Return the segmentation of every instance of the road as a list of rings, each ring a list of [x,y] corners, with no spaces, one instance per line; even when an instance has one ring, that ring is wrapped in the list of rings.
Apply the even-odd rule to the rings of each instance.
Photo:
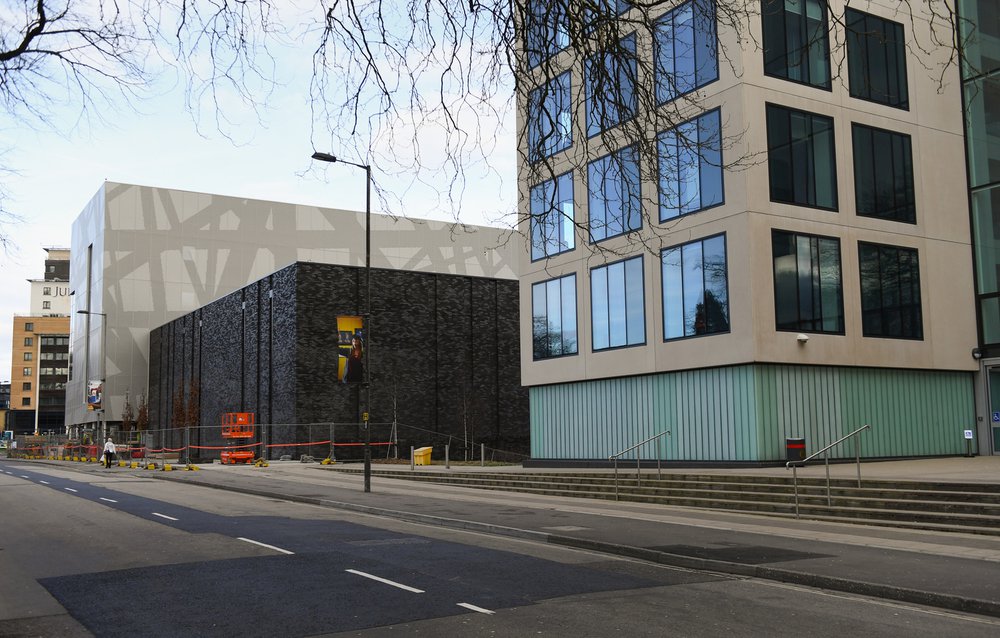
[[[771,582],[681,569],[533,542],[426,525],[152,479],[132,472],[83,473],[59,467],[0,459],[0,636],[373,636],[394,635],[463,636],[726,636],[994,636],[1000,634],[1000,620],[932,609]]]

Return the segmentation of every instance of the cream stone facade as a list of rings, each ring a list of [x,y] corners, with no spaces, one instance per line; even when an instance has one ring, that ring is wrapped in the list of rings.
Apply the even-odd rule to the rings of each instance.
[[[557,54],[561,67],[572,71],[573,146],[552,156],[553,174],[573,170],[574,249],[534,261],[527,250],[521,255],[522,382],[531,387],[533,456],[567,460],[607,456],[667,429],[673,433],[639,454],[671,460],[771,461],[783,458],[782,438],[808,434],[810,452],[865,423],[826,418],[847,405],[884,429],[871,456],[898,456],[918,447],[925,454],[961,453],[961,428],[975,428],[972,389],[977,363],[969,353],[978,345],[960,73],[951,49],[929,43],[952,41],[937,23],[934,35],[927,14],[904,16],[896,2],[833,2],[828,7],[830,78],[828,89],[765,73],[761,3],[753,1],[742,33],[718,22],[718,79],[702,86],[680,110],[687,118],[719,108],[723,132],[723,203],[659,223],[657,166],[640,165],[642,228],[595,243],[586,234],[592,193],[586,163],[634,141],[611,133],[587,139],[584,65],[570,50]],[[778,329],[775,263],[772,231],[836,240],[838,247],[843,330]],[[836,206],[832,208],[785,203],[773,199],[767,104],[830,118],[834,132]],[[724,238],[729,329],[677,338],[665,338],[661,250],[722,234]],[[917,251],[922,334],[905,338],[865,335],[859,242]],[[858,214],[852,130],[855,124],[910,136],[915,224]],[[909,98],[905,109],[852,96],[844,16],[848,7],[901,25],[907,41],[905,75]],[[593,269],[633,257],[641,257],[644,340],[624,347],[595,348]],[[863,374],[889,375],[885,393],[924,392],[938,372],[948,378],[962,407],[944,425],[941,413],[926,416],[922,423],[907,423],[894,400],[874,394],[861,398],[831,387],[825,399],[821,381],[809,391],[792,388],[803,379],[825,370],[845,382]],[[533,341],[539,313],[533,287],[575,273],[576,352],[540,357]],[[531,237],[531,190],[540,182],[528,161],[530,106],[522,99],[519,121],[523,160],[519,166],[523,232]],[[637,119],[648,123],[649,140],[661,132],[662,113],[644,111],[641,99]],[[743,436],[754,441],[736,452],[699,439]],[[736,396],[730,375],[752,370],[745,401]],[[761,371],[793,379],[783,391],[768,390]],[[638,56],[652,56],[652,35],[636,30]],[[690,391],[663,389],[652,395],[645,383],[688,384]],[[733,424],[742,410],[750,413],[746,432]],[[598,416],[579,418],[588,405],[597,406]],[[701,372],[723,375],[714,381],[699,381]],[[603,441],[595,449],[576,442],[586,439]],[[657,10],[666,13],[684,4],[677,1]],[[926,439],[926,445],[910,447],[910,437]],[[620,20],[628,23],[638,9],[629,9]],[[711,414],[718,403],[730,416]]]

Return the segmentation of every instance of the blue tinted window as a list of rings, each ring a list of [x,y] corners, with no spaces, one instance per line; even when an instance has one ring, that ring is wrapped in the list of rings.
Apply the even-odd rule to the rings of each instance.
[[[585,65],[587,135],[592,136],[635,116],[637,109],[637,97],[635,92],[637,69],[635,35],[630,35],[619,40],[616,50],[596,54],[588,58]]]
[[[572,274],[560,278],[533,284],[532,289],[532,314],[533,356],[535,360],[577,353],[576,275]]]
[[[567,173],[552,180],[548,180],[531,189],[530,199],[531,257],[533,261],[571,250],[575,247],[574,226],[573,182],[572,173]]]
[[[661,264],[663,283],[663,300],[664,340],[729,331],[729,315],[725,235],[720,235],[664,250],[661,254]]]
[[[529,155],[531,161],[537,161],[570,147],[572,143],[572,121],[570,101],[570,73],[566,72],[530,92],[528,107],[528,133]]]
[[[664,103],[718,79],[718,66],[715,21],[715,4],[713,0],[692,0],[667,13],[657,21],[654,32],[655,54],[655,74],[657,103]]]
[[[611,348],[645,344],[644,291],[642,261],[642,256],[591,269],[591,290],[593,345],[594,351]]]
[[[596,242],[641,228],[641,208],[638,152],[635,147],[627,147],[588,164],[588,185],[589,225],[591,241]]]
[[[717,109],[658,135],[660,222],[679,216],[723,203],[723,178],[721,148],[721,126],[720,111]]]
[[[567,4],[570,0],[531,0],[526,4],[525,17],[525,31],[524,42],[529,65],[534,67],[565,48],[570,44]]]

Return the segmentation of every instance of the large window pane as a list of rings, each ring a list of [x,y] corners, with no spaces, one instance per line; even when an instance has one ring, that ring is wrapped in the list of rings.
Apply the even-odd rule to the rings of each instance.
[[[718,67],[715,23],[715,2],[711,0],[692,0],[659,17],[654,29],[656,98],[658,103],[666,102],[718,79]]]
[[[536,260],[571,250],[575,247],[573,189],[572,173],[567,173],[552,180],[548,180],[531,189],[530,198],[531,258]]]
[[[642,260],[642,256],[591,269],[591,294],[593,337],[593,347],[595,351],[610,348],[645,344],[644,294]]]
[[[570,102],[570,73],[566,72],[530,92],[528,103],[528,133],[529,155],[531,161],[537,161],[570,147],[572,143],[572,120]]]
[[[922,339],[922,319],[918,257],[915,249],[859,242],[859,256],[863,334],[867,337],[885,337],[915,339]]]
[[[599,53],[588,58],[585,65],[585,76],[587,135],[592,136],[635,116],[637,110],[636,79],[637,75],[636,42],[634,34],[620,39],[614,50]]]
[[[779,330],[843,334],[844,328],[841,267],[839,241],[834,239],[774,230],[772,236],[776,326]]]
[[[901,24],[848,8],[845,13],[847,36],[849,87],[851,96],[899,108],[908,108],[908,94],[904,42],[904,30]]]
[[[723,203],[723,190],[720,113],[717,109],[688,122],[683,123],[676,128],[662,133],[658,137],[660,222]]]
[[[981,294],[1000,293],[1000,186],[974,191],[972,196],[975,262],[976,266],[977,292]]]
[[[824,88],[830,88],[830,70],[826,2],[822,0],[762,0],[762,19],[765,74]]]
[[[535,360],[577,353],[576,276],[572,274],[560,278],[532,284],[532,308],[533,356]]]
[[[838,205],[833,120],[828,117],[767,104],[768,161],[770,185],[770,197],[772,201],[836,210]]]
[[[968,78],[983,75],[1000,69],[1000,4],[994,0],[957,0],[960,19],[958,23],[963,45],[963,77]]]
[[[573,0],[530,0],[526,3],[525,12],[525,30],[524,43],[529,65],[533,67],[569,46],[569,38],[568,3]]]
[[[667,249],[661,252],[661,265],[663,293],[664,340],[729,331],[729,316],[727,282],[727,272],[724,234]]]
[[[597,242],[641,228],[641,209],[638,153],[636,147],[628,147],[589,163],[588,168],[588,177],[589,229],[592,242]]]
[[[915,201],[910,136],[865,126],[855,123],[852,128],[855,174],[856,214],[915,224]]]
[[[972,188],[1000,182],[1000,71],[987,77],[965,83],[964,87],[967,107],[966,133],[971,183]]]

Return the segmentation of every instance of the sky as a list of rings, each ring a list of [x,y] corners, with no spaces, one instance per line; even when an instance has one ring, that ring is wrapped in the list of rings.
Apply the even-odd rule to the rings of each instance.
[[[9,381],[11,372],[12,316],[29,312],[30,288],[27,279],[43,277],[45,247],[70,247],[72,223],[105,180],[361,211],[365,205],[364,172],[346,165],[318,164],[309,158],[314,149],[356,159],[329,146],[330,135],[310,132],[310,109],[307,85],[311,52],[308,46],[280,51],[282,59],[302,62],[280,77],[284,88],[258,116],[237,113],[233,142],[203,120],[198,128],[185,108],[182,85],[158,87],[156,96],[138,103],[136,111],[120,105],[102,111],[103,121],[81,122],[72,103],[53,117],[51,126],[14,121],[0,111],[0,170],[0,180],[7,195],[6,208],[21,215],[24,221],[4,225],[2,230],[13,244],[0,254],[0,381]],[[461,200],[461,222],[496,225],[503,211],[512,211],[516,205],[515,144],[512,119],[504,124],[511,132],[507,140],[500,140],[490,161],[497,174],[482,176]],[[400,198],[409,216],[453,221],[453,213],[439,209],[435,192],[379,172],[377,164],[372,177],[380,187]],[[379,202],[373,198],[373,213],[381,212]]]

